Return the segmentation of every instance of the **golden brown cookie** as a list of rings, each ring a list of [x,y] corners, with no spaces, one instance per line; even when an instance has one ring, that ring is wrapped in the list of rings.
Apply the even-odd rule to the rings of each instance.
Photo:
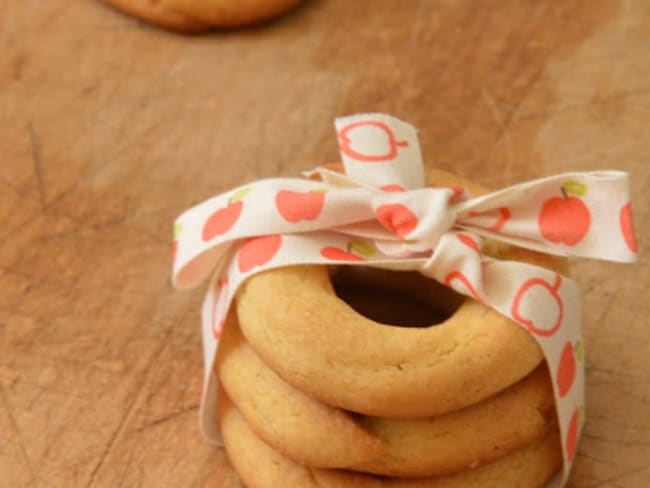
[[[287,456],[302,464],[324,468],[345,466],[371,460],[381,456],[386,450],[384,443],[352,419],[350,415],[338,409],[326,405],[295,389],[283,381],[269,368],[265,366],[241,335],[233,308],[228,315],[220,342],[215,369],[224,389],[250,423],[258,436],[281,451]]]
[[[328,404],[368,415],[387,417],[412,418],[436,415],[463,408],[495,394],[529,374],[542,361],[542,353],[534,339],[520,326],[473,300],[467,298],[449,319],[435,327],[417,328],[389,327],[362,316],[335,295],[326,267],[316,266],[293,266],[261,273],[252,277],[241,286],[238,294],[237,309],[241,327],[246,338],[262,359],[290,384]]]
[[[214,27],[240,27],[266,21],[288,10],[298,4],[301,0],[103,0],[109,4],[141,19],[164,27],[180,31],[189,32],[201,31]]]
[[[551,384],[546,365],[542,364],[530,375],[502,392],[479,403],[441,416],[422,419],[391,420],[373,417],[362,417],[360,423],[378,436],[389,446],[387,455],[349,468],[357,471],[401,477],[445,475],[459,472],[473,466],[494,461],[543,437],[557,425]]]
[[[464,298],[448,319],[434,327],[417,328],[389,327],[361,315],[337,297],[326,266],[306,265],[271,270],[252,276],[240,287],[237,297],[238,316],[243,334],[262,359],[288,383],[328,404],[368,415],[383,417],[414,418],[437,415],[463,408],[493,395],[525,377],[542,361],[542,352],[530,333],[508,318],[470,298]],[[565,272],[567,262],[563,259],[505,245],[489,244],[487,249],[494,257],[520,260]],[[446,173],[434,171],[429,182],[432,186],[463,184],[477,195],[482,189]],[[449,302],[449,292],[441,291],[431,298],[431,306],[444,308]]]
[[[221,393],[219,403],[219,420],[226,450],[230,460],[244,482],[250,488],[274,488],[281,487],[304,488],[353,488],[358,487],[381,488],[539,488],[550,478],[560,465],[562,460],[558,434],[555,430],[543,438],[496,461],[446,477],[410,479],[376,477],[343,470],[310,469],[288,459],[259,439],[248,426],[244,418],[230,402],[226,395]]]
[[[330,468],[350,468],[359,471],[392,476],[419,477],[454,473],[498,458],[544,436],[556,423],[552,388],[546,367],[542,364],[528,377],[497,395],[467,408],[438,417],[410,420],[400,420],[350,415],[343,411],[323,404],[287,384],[260,360],[241,335],[235,317],[231,313],[224,329],[216,370],[222,385],[253,431],[268,444],[292,460],[311,467]]]

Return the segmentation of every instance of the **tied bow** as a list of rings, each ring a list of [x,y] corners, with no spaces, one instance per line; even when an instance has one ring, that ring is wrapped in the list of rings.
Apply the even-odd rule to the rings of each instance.
[[[488,258],[482,252],[484,238],[554,255],[572,255],[627,262],[636,260],[636,246],[631,217],[628,175],[615,171],[562,174],[527,182],[473,198],[465,188],[454,186],[425,189],[422,159],[415,129],[407,123],[379,113],[337,119],[336,125],[345,174],[321,167],[304,175],[314,179],[277,178],[253,182],[207,200],[179,216],[175,224],[173,283],[179,288],[193,287],[212,274],[202,311],[206,377],[202,410],[203,430],[210,439],[220,440],[212,415],[216,394],[215,380],[211,372],[221,330],[238,285],[253,274],[267,269],[295,264],[358,264],[401,270],[417,270],[507,316],[527,329],[535,338],[544,352],[553,379],[562,377],[562,387],[553,381],[565,461],[563,473],[554,486],[562,486],[568,475],[582,423],[584,372],[577,350],[581,345],[578,287],[572,280],[547,269],[525,263]],[[567,350],[574,366],[567,380]]]

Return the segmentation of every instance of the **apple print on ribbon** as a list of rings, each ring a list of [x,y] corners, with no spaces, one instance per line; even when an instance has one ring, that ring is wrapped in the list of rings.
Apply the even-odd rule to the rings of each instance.
[[[397,156],[399,147],[408,147],[408,141],[397,141],[391,128],[384,122],[373,120],[365,120],[354,122],[342,128],[339,132],[340,149],[342,153],[356,160],[364,162],[381,162],[393,160]],[[355,130],[361,128],[374,128],[383,132],[386,142],[387,151],[382,154],[371,154],[363,153],[361,149],[356,150],[351,147],[355,144],[354,137]]]
[[[476,253],[480,253],[480,247],[478,243],[470,236],[466,234],[457,234],[457,237],[460,242],[476,252]]]
[[[514,319],[521,324],[526,326],[530,331],[538,335],[547,337],[555,334],[560,327],[564,317],[564,305],[558,291],[562,283],[562,275],[556,274],[556,282],[552,285],[541,278],[533,278],[526,280],[516,293],[511,309],[511,314]],[[547,306],[543,308],[547,313],[547,317],[524,318],[521,313],[525,303],[528,299],[535,301],[546,300]],[[552,312],[554,307],[557,311],[555,320]],[[555,308],[551,303],[556,304]]]
[[[620,211],[619,216],[621,231],[623,235],[625,242],[628,248],[634,253],[638,253],[637,243],[633,224],[631,204],[628,203],[622,207]]]
[[[554,243],[562,243],[568,246],[575,246],[585,237],[591,226],[591,215],[588,208],[578,196],[583,196],[587,193],[587,186],[577,181],[571,180],[564,183],[561,188],[562,196],[552,197],[544,202],[538,219],[539,229],[544,239]],[[576,196],[569,196],[571,193]]]
[[[556,380],[560,397],[564,397],[570,390],[574,382],[576,374],[576,359],[573,345],[569,340],[563,348],[557,372]]]
[[[228,201],[228,205],[213,212],[204,224],[202,231],[202,237],[203,241],[210,241],[216,237],[224,234],[232,228],[239,219],[243,209],[243,198],[250,193],[251,188],[242,188],[232,194]]]
[[[229,282],[229,278],[226,274],[218,279],[215,285],[215,298],[212,310],[212,331],[213,335],[216,339],[220,338],[222,333],[227,311],[226,308],[228,304],[227,299]]]
[[[582,340],[578,340],[575,346],[575,352],[576,358],[579,363],[582,363],[584,360],[584,345]]]
[[[576,408],[573,413],[570,420],[568,429],[566,437],[566,449],[568,461],[572,462],[575,456],[577,444],[579,426],[580,414],[580,409]]]
[[[584,406],[584,405],[579,407],[578,425],[579,427],[583,427],[585,423],[586,419],[586,410]]]
[[[256,267],[267,264],[278,252],[282,244],[282,236],[278,234],[250,238],[240,248],[237,259],[239,271],[245,273]]]
[[[173,231],[173,236],[174,238],[172,248],[172,261],[173,263],[176,259],[178,251],[178,239],[177,239],[179,235],[182,230],[183,225],[179,222],[178,222],[174,224]]]
[[[463,200],[466,194],[466,189],[459,185],[447,185],[435,188],[445,188],[453,190],[453,194],[450,199],[450,203],[457,203]]]
[[[321,254],[324,258],[335,261],[343,261],[356,262],[365,261],[365,258],[356,255],[337,247],[327,246],[329,247],[325,247],[321,250]]]
[[[485,228],[493,232],[500,232],[506,223],[511,217],[511,213],[509,209],[505,207],[501,207],[496,209],[483,212],[479,212],[473,211],[469,212],[469,217],[479,217],[488,216],[493,217],[497,220],[493,224]]]
[[[305,220],[311,221],[316,220],[322,211],[325,201],[326,189],[319,189],[306,192],[301,192],[286,190],[282,190],[277,193],[275,200],[276,206],[281,216],[289,222],[296,223]]]
[[[359,240],[355,240],[348,243],[347,250],[332,246],[323,247],[320,252],[321,256],[332,261],[338,261],[359,262],[366,261],[366,257],[370,257],[376,254],[376,249],[369,243]]]
[[[403,192],[407,190],[401,185],[393,183],[394,184],[387,184],[380,187],[381,190],[388,192]]]
[[[400,203],[393,203],[381,205],[375,209],[375,216],[382,226],[388,230],[394,232],[401,240],[405,240],[407,235],[417,227],[418,223],[418,217],[407,207]]]
[[[456,280],[462,283],[462,284],[472,297],[481,304],[485,304],[483,300],[476,289],[468,278],[462,272],[458,271],[453,271],[446,276],[444,282],[445,285],[462,293],[464,291],[457,286],[454,286],[454,281]]]

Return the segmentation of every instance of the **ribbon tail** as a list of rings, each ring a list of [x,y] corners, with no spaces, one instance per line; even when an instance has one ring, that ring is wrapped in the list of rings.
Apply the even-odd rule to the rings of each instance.
[[[482,256],[478,247],[479,237],[470,233],[449,232],[442,237],[433,255],[422,267],[421,272],[499,312],[527,330],[538,343],[544,352],[553,387],[565,462],[561,476],[552,486],[560,486],[567,480],[584,420],[584,363],[580,323],[579,290],[575,282],[555,271],[522,262],[498,260]]]

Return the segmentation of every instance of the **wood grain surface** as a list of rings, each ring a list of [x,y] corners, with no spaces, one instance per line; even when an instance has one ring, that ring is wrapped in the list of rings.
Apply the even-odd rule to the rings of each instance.
[[[203,442],[197,422],[202,362],[198,321],[202,291],[176,292],[170,288],[171,224],[177,214],[203,199],[249,180],[296,172],[338,158],[332,118],[360,111],[385,111],[412,122],[419,128],[426,164],[468,176],[487,185],[500,186],[561,171],[618,168],[632,173],[635,219],[641,243],[639,264],[625,265],[579,260],[572,272],[583,288],[588,378],[588,420],[570,487],[647,488],[650,484],[650,271],[644,239],[650,228],[650,3],[645,0],[435,0],[429,1],[313,0],[278,21],[252,29],[186,37],[150,27],[91,0],[0,1],[0,485],[10,487],[240,487],[222,451]]]

